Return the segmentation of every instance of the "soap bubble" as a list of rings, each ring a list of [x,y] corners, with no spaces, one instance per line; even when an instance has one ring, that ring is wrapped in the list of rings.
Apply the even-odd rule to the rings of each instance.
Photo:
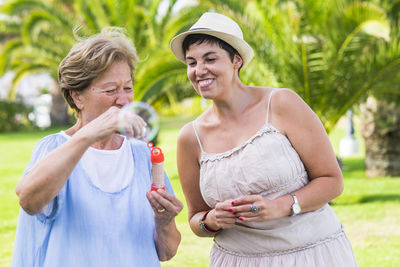
[[[143,132],[143,139],[149,142],[155,139],[158,133],[159,129],[159,119],[157,114],[153,107],[148,104],[144,102],[139,101],[135,101],[131,103],[124,106],[121,110],[118,117],[119,123],[120,133],[127,136],[124,126],[127,122],[127,116],[133,113],[141,117],[147,124],[144,128],[142,132]]]

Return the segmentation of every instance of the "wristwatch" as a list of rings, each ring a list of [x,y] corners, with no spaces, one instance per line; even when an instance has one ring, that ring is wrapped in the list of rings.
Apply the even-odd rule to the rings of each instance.
[[[301,211],[301,207],[299,203],[296,195],[291,193],[290,195],[293,197],[294,202],[291,207],[292,214],[290,215],[293,216],[298,215]]]

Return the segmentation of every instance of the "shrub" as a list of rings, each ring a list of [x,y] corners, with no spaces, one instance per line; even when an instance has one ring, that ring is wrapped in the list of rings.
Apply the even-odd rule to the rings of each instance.
[[[29,115],[33,110],[33,108],[27,106],[21,102],[18,102],[6,100],[0,100],[0,132],[8,132],[18,130],[33,128],[35,124],[29,119]]]

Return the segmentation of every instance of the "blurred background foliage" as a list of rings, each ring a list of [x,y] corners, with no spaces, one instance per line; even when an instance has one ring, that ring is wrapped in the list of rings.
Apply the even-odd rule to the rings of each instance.
[[[25,105],[21,102],[6,100],[0,100],[0,132],[9,132],[13,131],[31,129],[35,128],[34,123],[29,118],[29,114],[32,112],[32,108]]]
[[[399,114],[400,88],[400,39],[399,28],[400,0],[327,0],[323,1],[305,0],[201,0],[195,1],[155,0],[5,0],[0,7],[0,13],[4,15],[0,20],[0,76],[10,71],[15,73],[8,97],[11,101],[16,95],[16,86],[24,76],[34,73],[47,72],[56,82],[58,64],[76,41],[72,30],[79,26],[78,34],[82,37],[97,33],[105,26],[123,27],[136,46],[141,61],[135,74],[135,99],[151,103],[159,112],[170,113],[190,112],[197,113],[202,109],[191,109],[200,103],[186,76],[186,66],[175,59],[169,48],[169,42],[173,36],[188,29],[204,11],[215,11],[231,17],[241,25],[245,38],[255,50],[255,59],[240,72],[243,82],[249,85],[291,88],[299,94],[321,119],[328,133],[332,130],[350,108],[360,113],[360,108],[370,115],[364,126],[369,129],[374,129],[394,113]],[[390,157],[381,156],[388,153],[400,157],[400,141],[393,139],[393,132],[400,130],[399,122],[393,121],[389,131],[371,130],[364,137],[375,143],[376,151],[367,151],[366,158],[388,161]],[[53,101],[51,111],[53,124],[69,124],[71,119],[55,82],[50,91]],[[392,109],[369,108],[368,103],[379,105],[394,104]],[[390,143],[389,149],[381,149],[379,144],[383,139]],[[189,104],[187,99],[197,99]],[[395,173],[400,175],[400,165]],[[176,8],[183,2],[190,3]]]

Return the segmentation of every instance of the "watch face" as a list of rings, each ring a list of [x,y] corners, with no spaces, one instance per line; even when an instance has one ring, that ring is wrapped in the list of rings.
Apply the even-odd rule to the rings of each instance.
[[[299,214],[301,210],[300,205],[296,203],[294,204],[293,204],[292,208],[293,214]]]

